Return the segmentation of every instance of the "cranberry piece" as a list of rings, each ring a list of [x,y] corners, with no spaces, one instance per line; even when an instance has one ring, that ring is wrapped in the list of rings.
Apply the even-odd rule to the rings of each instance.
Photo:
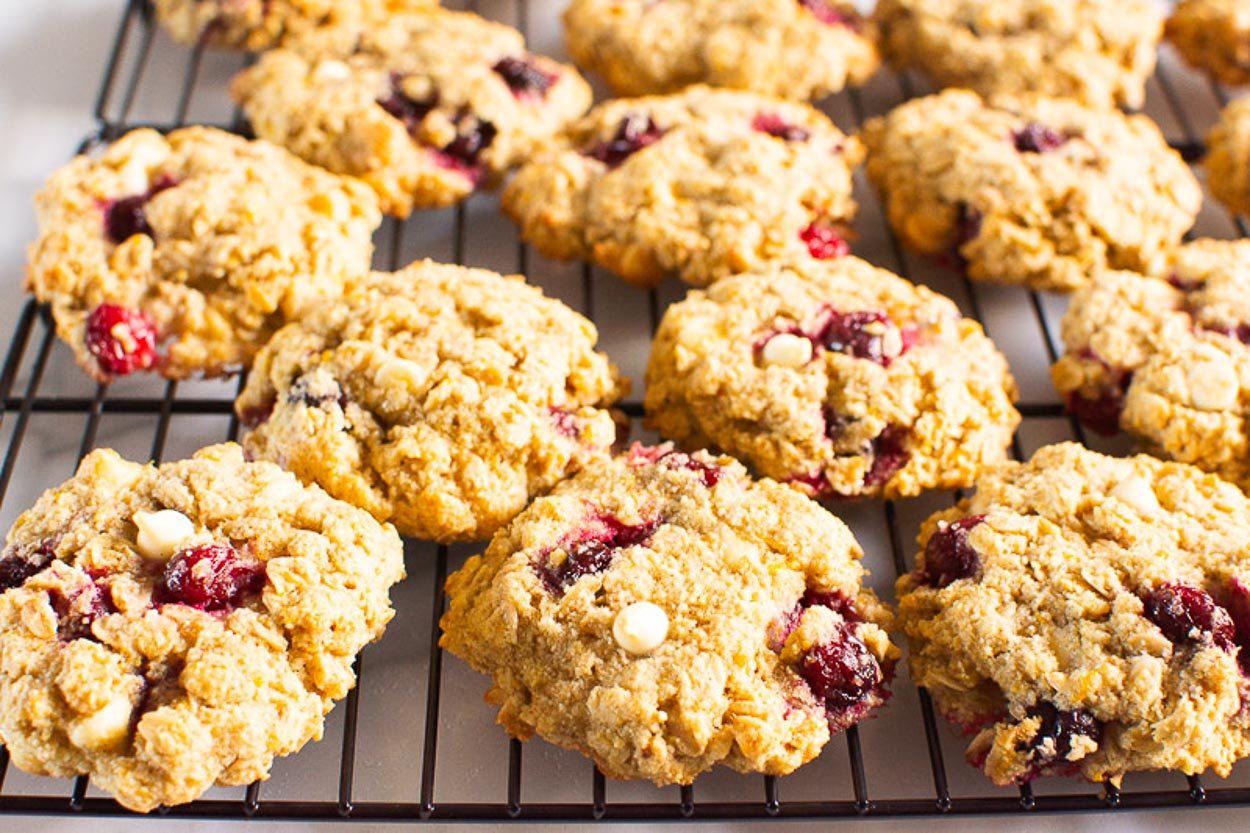
[[[939,527],[928,540],[924,552],[925,567],[919,574],[919,579],[929,586],[942,588],[957,580],[973,577],[981,567],[979,557],[968,541],[969,531],[984,521],[985,515],[972,515]]]
[[[601,162],[611,168],[619,166],[626,158],[656,142],[663,136],[664,132],[652,119],[648,113],[632,113],[622,119],[611,139],[591,146],[584,154]]]
[[[500,75],[516,98],[529,97],[544,97],[549,89],[558,79],[558,75],[541,69],[529,58],[505,57],[494,64],[491,70]]]
[[[589,526],[564,538],[558,546],[566,552],[566,560],[554,565],[548,562],[549,551],[542,556],[541,562],[536,568],[548,592],[559,595],[583,576],[600,573],[607,570],[619,550],[646,543],[661,523],[658,519],[632,525],[625,524],[614,517],[600,514],[590,519]]]
[[[981,234],[983,217],[979,210],[967,204],[960,203],[954,229],[954,238],[947,257],[938,259],[947,261],[951,265],[958,269],[963,270],[967,268],[968,262],[962,253],[963,247],[976,239]]]
[[[32,551],[25,551],[24,547],[19,546],[9,547],[0,558],[0,592],[20,586],[29,578],[44,570],[53,560],[56,543],[52,538],[42,542]]]
[[[1234,627],[1234,641],[1241,649],[1238,658],[1244,673],[1250,670],[1250,654],[1245,646],[1250,645],[1250,587],[1233,577],[1222,598],[1224,605],[1230,616]]]
[[[826,476],[824,470],[818,470],[811,473],[797,474],[786,478],[785,482],[790,483],[796,483],[808,486],[816,496],[821,496],[826,494],[829,490],[829,484]]]
[[[107,237],[115,244],[119,244],[137,234],[153,237],[153,231],[147,220],[145,211],[146,205],[153,196],[176,185],[176,180],[168,176],[162,176],[155,181],[145,193],[131,196],[116,200],[108,204],[105,210],[104,224]]]
[[[70,641],[82,638],[95,640],[91,630],[92,623],[100,617],[116,611],[110,596],[94,583],[75,590],[68,597],[55,590],[50,593],[53,606],[58,616],[58,635],[61,640]]]
[[[1231,651],[1233,647],[1235,630],[1234,622],[1228,611],[1216,604],[1212,596],[1202,589],[1174,581],[1153,589],[1146,598],[1144,605],[1144,615],[1159,628],[1168,639],[1175,644],[1197,643],[1207,645],[1213,644],[1221,649]]]
[[[1069,413],[1084,425],[1104,436],[1113,436],[1120,431],[1120,416],[1123,410],[1124,398],[1132,378],[1132,371],[1111,367],[1088,346],[1079,353],[1080,358],[1097,362],[1107,369],[1108,385],[1096,398],[1087,398],[1076,392],[1070,393],[1066,398],[1066,407]]]
[[[823,23],[830,25],[836,25],[859,31],[860,27],[859,21],[853,16],[837,9],[824,0],[798,0],[800,5]]]
[[[577,439],[580,435],[580,431],[579,420],[570,412],[559,408],[551,407],[548,411],[558,433],[570,438]]]
[[[888,425],[872,442],[873,461],[864,479],[864,486],[869,487],[878,486],[886,482],[905,466],[910,456],[904,445],[908,430],[900,426]]]
[[[855,635],[852,626],[842,625],[829,640],[812,648],[802,660],[799,673],[811,688],[814,694],[825,702],[826,709],[834,711],[846,710],[863,702],[883,679],[882,670],[869,650]]]
[[[1219,325],[1211,326],[1203,325],[1203,329],[1218,333],[1237,340],[1244,344],[1250,345],[1250,324],[1243,323],[1235,325]]]
[[[378,104],[389,114],[403,123],[408,133],[415,137],[424,118],[437,104],[437,95],[423,100],[412,99],[401,90],[404,76],[393,72],[390,77],[390,94],[385,98],[376,100]]]
[[[861,620],[854,606],[853,601],[840,591],[836,590],[821,591],[808,589],[801,598],[799,604],[802,609],[822,606],[834,611],[850,622],[857,622]]]
[[[1043,702],[1030,709],[1026,716],[1040,719],[1041,723],[1037,733],[1027,747],[1034,751],[1033,762],[1039,769],[1051,763],[1065,760],[1072,750],[1073,741],[1082,737],[1091,739],[1097,744],[1101,742],[1103,726],[1089,711],[1081,709],[1069,711],[1060,710],[1052,704]]]
[[[104,303],[94,309],[88,317],[86,327],[86,344],[102,371],[110,375],[125,375],[137,370],[151,368],[157,361],[156,347],[157,335],[154,325],[145,313],[110,303]]]
[[[1173,287],[1184,292],[1192,292],[1202,287],[1205,282],[1201,279],[1185,279],[1174,273],[1168,275],[1167,282]]]
[[[275,403],[270,402],[245,409],[239,413],[239,420],[242,426],[250,430],[255,428],[267,422],[272,415]]]
[[[463,111],[455,119],[459,131],[455,139],[441,149],[441,153],[455,162],[468,168],[477,167],[480,155],[492,144],[498,133],[497,129],[490,121],[469,118],[467,112]]]
[[[321,408],[327,404],[334,403],[338,404],[340,408],[346,408],[348,399],[337,383],[332,384],[334,389],[314,394],[311,390],[307,376],[302,376],[293,383],[287,393],[287,401],[291,404],[297,404],[315,408]],[[268,419],[268,413],[264,413],[264,418]]]
[[[1046,126],[1035,122],[1031,122],[1012,134],[1015,149],[1022,153],[1044,153],[1052,151],[1067,143],[1069,137]]]
[[[180,604],[206,611],[218,611],[232,609],[247,595],[259,593],[265,584],[265,566],[261,563],[244,559],[240,553],[231,546],[214,543],[178,552],[167,564],[163,578],[153,594],[154,600],[162,604]]]
[[[769,113],[760,113],[753,118],[752,129],[789,142],[800,142],[807,141],[810,137],[810,132],[806,129],[797,125],[790,124],[777,114]]]
[[[901,350],[902,343],[901,336],[898,344],[887,344],[886,337],[891,330],[897,332],[897,328],[885,313],[873,311],[860,311],[844,313],[828,308],[827,317],[816,338],[821,345],[832,352],[844,353],[855,358],[870,360],[887,367],[899,353],[890,351]]]
[[[822,260],[833,259],[845,256],[850,253],[850,247],[846,240],[833,228],[815,223],[812,223],[800,232],[800,238],[806,245],[811,256]]]
[[[673,450],[663,455],[657,460],[658,464],[671,468],[682,468],[694,471],[698,473],[705,487],[712,488],[718,483],[723,473],[723,469],[719,466],[700,461],[682,452]]]

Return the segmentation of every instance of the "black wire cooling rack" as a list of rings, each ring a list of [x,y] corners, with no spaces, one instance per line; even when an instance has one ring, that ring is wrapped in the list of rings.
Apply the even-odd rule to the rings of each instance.
[[[407,821],[560,821],[886,817],[1032,813],[1200,806],[1250,806],[1250,786],[1205,786],[1199,776],[1153,775],[1143,789],[1065,782],[1056,793],[1051,783],[1011,790],[994,789],[981,777],[949,774],[943,745],[958,745],[937,719],[926,692],[915,691],[913,745],[877,754],[915,768],[911,794],[895,798],[900,776],[869,781],[864,734],[859,727],[845,732],[846,761],[832,766],[833,778],[792,777],[733,776],[727,787],[708,789],[709,776],[691,787],[641,792],[608,784],[594,766],[571,754],[499,739],[498,767],[507,774],[485,776],[479,767],[448,772],[447,758],[464,744],[489,743],[462,726],[464,710],[488,710],[478,702],[461,702],[458,688],[450,693],[437,640],[445,577],[460,553],[407,541],[411,577],[395,602],[405,625],[393,624],[384,644],[368,649],[355,663],[360,683],[331,716],[331,737],[276,765],[290,781],[299,782],[310,755],[335,775],[300,790],[284,791],[257,782],[234,796],[219,788],[194,803],[159,811],[168,816],[200,818]],[[232,396],[243,382],[222,384],[205,396],[194,383],[146,381],[95,386],[93,393],[65,393],[47,371],[59,352],[48,311],[29,300],[21,311],[0,374],[0,435],[9,438],[0,471],[0,502],[9,492],[32,423],[64,417],[84,419],[77,457],[94,448],[105,419],[154,422],[148,454],[155,461],[165,456],[175,418],[211,417],[232,440],[238,427],[231,410]],[[203,48],[185,50],[184,69],[172,96],[172,118],[153,120],[133,117],[157,34],[147,0],[126,0],[94,106],[95,128],[80,146],[85,151],[144,124],[165,130],[187,123],[205,55]],[[8,752],[0,747],[0,815],[50,814],[120,815],[128,812],[102,793],[91,791],[86,776],[67,783],[40,778],[37,786],[15,790]],[[407,710],[420,740],[379,752],[379,740],[388,738],[388,704],[379,702],[381,729],[361,731],[379,678],[394,672],[383,660],[367,680],[364,659],[389,644],[420,661],[421,673],[397,684],[416,706]],[[402,224],[389,219],[381,234],[379,267],[396,269],[411,252],[464,263],[477,222],[464,205],[451,211],[444,240],[430,241],[421,216]],[[1191,163],[1202,155],[1202,142],[1186,93],[1164,65],[1153,79],[1172,125],[1174,145]],[[556,766],[583,772],[579,798],[524,799],[522,765],[526,755],[540,771],[552,765],[552,754],[567,756]],[[886,528],[894,574],[905,572],[913,511],[888,502],[861,509]],[[1017,316],[1039,331],[1043,357],[1053,362],[1059,348],[1050,298],[1033,293],[1017,292]],[[1064,438],[1086,439],[1053,397],[1025,393],[1024,424],[1060,424]],[[588,265],[567,275],[581,310],[595,319],[596,295],[606,287]],[[654,331],[670,288],[634,296],[635,320],[618,325]],[[835,99],[839,123],[856,130],[869,112],[864,94],[851,90]],[[997,291],[952,276],[956,298],[979,320],[985,294]],[[909,259],[885,229],[888,267],[910,277]],[[401,783],[376,800],[370,785],[383,766]],[[504,0],[512,23],[527,31],[527,0]],[[517,242],[504,268],[529,273],[530,253]],[[897,98],[918,93],[916,79],[897,78]],[[223,127],[246,134],[248,128],[237,112]],[[1220,105],[1228,99],[1224,90],[1212,84],[1206,94]],[[596,321],[622,317],[616,300],[598,303],[613,313]],[[888,707],[879,721],[912,720]],[[1224,218],[1234,233],[1247,234],[1241,219]],[[636,397],[624,407],[635,420],[642,412]],[[224,438],[194,434],[192,447]],[[821,760],[837,755],[835,738]],[[803,789],[789,787],[799,778],[807,779]]]

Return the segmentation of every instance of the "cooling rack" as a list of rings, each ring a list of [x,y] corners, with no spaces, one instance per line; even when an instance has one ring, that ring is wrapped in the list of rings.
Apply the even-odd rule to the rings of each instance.
[[[471,549],[404,542],[410,577],[392,593],[398,613],[384,639],[357,658],[358,685],[327,720],[326,738],[275,764],[272,780],[237,789],[215,788],[198,801],[158,813],[190,818],[409,821],[562,821],[885,817],[1037,813],[1250,804],[1250,770],[1238,767],[1229,780],[1162,774],[1129,775],[1121,788],[1051,778],[1015,789],[996,788],[962,762],[963,739],[936,717],[928,696],[900,674],[893,699],[878,717],[832,740],[821,757],[785,779],[714,771],[684,789],[608,781],[583,757],[536,741],[523,745],[492,725],[493,709],[480,701],[486,683],[436,646],[445,579]],[[241,380],[172,382],[140,377],[97,386],[75,368],[67,349],[58,343],[47,310],[29,300],[20,311],[0,373],[0,522],[7,526],[40,492],[68,476],[76,460],[96,446],[108,445],[133,458],[171,459],[238,434],[231,406]],[[648,341],[666,305],[683,294],[676,281],[645,293],[585,265],[557,264],[530,252],[500,216],[493,197],[482,195],[455,209],[418,215],[403,224],[389,219],[379,234],[376,266],[390,270],[420,256],[520,273],[597,321],[605,348],[640,385]],[[1057,325],[1064,300],[1016,289],[981,285],[906,254],[887,230],[880,207],[861,178],[856,187],[862,204],[855,253],[952,297],[981,322],[1007,355],[1021,384],[1024,420],[1013,450],[1019,457],[1048,442],[1075,438],[1103,451],[1126,452],[1124,443],[1088,437],[1065,415],[1045,375],[1058,350]],[[225,82],[247,59],[172,44],[155,27],[148,0],[125,0],[92,111],[96,125],[79,148],[86,151],[141,125],[168,130],[190,122],[209,123],[246,134],[247,126],[225,97]],[[865,501],[836,508],[863,543],[877,592],[891,599],[893,578],[907,570],[919,521],[953,497],[939,494],[902,502]],[[1202,156],[1201,135],[1227,97],[1226,91],[1179,67],[1165,49],[1146,107],[1188,162]],[[11,766],[7,752],[0,747],[0,815],[119,815],[128,813],[83,777],[70,781],[30,777]],[[825,108],[848,132],[906,98],[928,91],[919,79],[882,73],[867,88],[835,96]],[[477,11],[520,27],[539,51],[558,51],[557,0],[481,0]],[[1219,237],[1246,235],[1244,223],[1207,205],[1195,233]],[[641,390],[624,403],[638,438],[653,439],[639,426]]]

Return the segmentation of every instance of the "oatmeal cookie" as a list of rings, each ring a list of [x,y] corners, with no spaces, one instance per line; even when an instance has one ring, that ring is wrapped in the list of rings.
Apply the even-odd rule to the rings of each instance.
[[[1208,154],[1203,162],[1207,174],[1206,179],[1212,195],[1233,213],[1250,217],[1250,98],[1242,98],[1229,103],[1223,110],[1217,123],[1207,137]]]
[[[269,52],[233,80],[231,90],[259,136],[284,146],[304,159],[335,172],[360,177],[376,191],[386,212],[404,218],[415,208],[436,208],[454,204],[481,188],[495,187],[507,171],[531,155],[545,139],[591,106],[591,88],[573,68],[527,51],[520,32],[469,13],[439,11],[396,15],[362,35],[352,55],[332,57],[286,49]]]
[[[975,321],[962,318],[952,301],[851,256],[728,278],[669,307],[658,329],[647,371],[646,410],[650,427],[688,447],[715,447],[741,458],[758,471],[817,497],[879,495],[890,498],[915,495],[925,489],[968,487],[982,467],[1006,460],[1011,437],[1021,418],[1012,405],[1017,391],[1006,362]]]
[[[26,285],[39,301],[50,304],[59,335],[72,347],[81,367],[101,382],[142,369],[154,369],[170,378],[231,373],[249,364],[256,350],[289,318],[298,318],[314,301],[340,295],[345,277],[368,270],[373,250],[371,236],[382,220],[374,196],[365,185],[304,164],[278,147],[208,128],[190,127],[164,135],[145,128],[128,133],[97,156],[82,155],[52,175],[36,199],[40,235],[29,251]]]
[[[640,95],[673,92],[696,82],[788,98],[808,100],[836,92],[849,84],[863,84],[879,66],[872,28],[858,13],[852,3],[839,0],[667,0],[661,4],[642,0],[574,0],[563,17],[569,51],[578,65],[601,74],[618,95]]]
[[[972,735],[967,757],[997,784],[1022,783],[1045,774],[1080,774],[1093,781],[1118,780],[1128,771],[1167,769],[1196,775],[1208,768],[1225,777],[1236,760],[1250,753],[1250,713],[1246,708],[1250,597],[1250,500],[1234,486],[1190,466],[1145,457],[1109,458],[1072,443],[1041,448],[1028,463],[1007,463],[980,479],[975,495],[923,524],[917,568],[898,581],[899,621],[908,637],[911,678],[929,690],[938,709]]]
[[[586,754],[609,776],[686,784],[719,762],[740,771],[785,774],[816,756],[832,734],[855,724],[885,700],[898,651],[888,639],[891,614],[862,583],[861,550],[845,525],[814,502],[770,480],[752,481],[739,463],[727,458],[636,444],[626,455],[600,459],[532,505],[496,535],[484,555],[471,557],[446,583],[451,606],[443,616],[441,645],[494,679],[486,700],[500,707],[498,721],[516,738],[539,737]]]
[[[276,47],[297,45],[301,48],[340,53],[349,53],[362,33],[384,22],[389,15],[405,11],[425,9],[437,5],[437,0],[152,0],[156,17],[176,41],[191,45],[202,43],[219,48],[259,51]]]
[[[1064,292],[1080,288],[1108,269],[1144,270],[1156,265],[1192,224],[1201,204],[1201,188],[1187,166],[1149,118],[1087,108],[1073,101],[1035,97],[996,97],[985,100],[965,90],[952,90],[909,102],[866,124],[862,135],[868,148],[867,172],[886,204],[889,221],[906,245],[921,253],[961,261],[971,278]]]
[[[351,285],[345,296],[281,330],[261,353],[235,408],[246,429],[244,447],[257,458],[273,460],[338,497],[395,523],[403,534],[446,542],[485,539],[538,495],[613,446],[617,431],[611,407],[629,387],[604,355],[594,351],[598,333],[590,321],[516,277],[424,261],[395,273],[376,273]]]
[[[1178,248],[1158,278],[1114,271],[1075,295],[1061,327],[1066,351],[1052,369],[1052,379],[1074,415],[1095,431],[1111,435],[1122,429],[1141,439],[1149,451],[1214,472],[1250,490],[1250,241],[1200,240]]]
[[[829,257],[847,252],[843,226],[853,218],[852,171],[863,155],[858,141],[841,133],[826,116],[806,105],[745,92],[695,86],[675,95],[611,100],[599,105],[520,170],[503,194],[503,209],[520,225],[523,238],[549,257],[590,259],[640,286],[656,285],[670,272],[697,286],[774,261]]]
[[[353,656],[380,635],[392,615],[388,589],[403,577],[402,544],[394,529],[268,463],[246,462],[238,445],[224,444],[203,449],[190,459],[156,466],[128,462],[109,449],[89,453],[71,480],[49,491],[15,523],[0,554],[0,739],[16,765],[29,773],[62,777],[83,775],[137,812],[191,801],[215,784],[229,787],[267,778],[274,757],[293,753],[322,734],[324,717],[354,685]]]
[[[1033,93],[1075,99],[1094,107],[1109,108],[1120,105],[1136,108],[1143,104],[1145,83],[1154,70],[1164,16],[1154,0],[880,0],[873,17],[880,30],[880,47],[887,61],[897,69],[920,69],[942,87],[967,87],[984,95]]]
[[[1181,0],[1166,23],[1166,36],[1186,61],[1196,68],[1208,72],[1216,79],[1230,85],[1250,84],[1250,7],[1242,0]]]

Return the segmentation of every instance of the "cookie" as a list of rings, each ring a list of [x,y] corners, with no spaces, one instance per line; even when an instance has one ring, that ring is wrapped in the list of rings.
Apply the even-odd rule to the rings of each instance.
[[[1079,100],[1093,107],[1142,106],[1146,81],[1153,72],[1164,19],[1158,3],[1147,0],[880,0],[872,17],[880,31],[880,48],[886,60],[898,70],[915,69],[926,73],[938,86],[970,88],[984,95],[1033,93]]]
[[[437,5],[436,0],[152,0],[157,19],[176,41],[190,45],[203,43],[213,47],[254,51],[293,45],[332,52],[349,53],[362,33],[386,20],[389,15],[403,11],[423,9]]]
[[[1019,416],[1013,406],[1017,390],[1006,362],[975,321],[963,318],[952,301],[851,256],[728,278],[669,307],[658,328],[647,371],[646,411],[649,427],[689,448],[716,447],[747,462],[755,470],[816,497],[913,496],[928,488],[967,488],[983,467],[1005,460]]]
[[[346,57],[288,50],[272,50],[234,79],[230,88],[258,136],[284,146],[300,157],[335,172],[360,177],[376,191],[386,212],[404,218],[414,209],[444,207],[463,200],[478,189],[495,187],[507,171],[531,155],[546,138],[590,107],[591,89],[573,68],[526,51],[523,35],[511,28],[468,13],[437,11],[396,15],[362,34],[354,52]]]
[[[1244,704],[1250,619],[1250,502],[1236,487],[1190,466],[1143,457],[1110,458],[1070,443],[1040,449],[1027,464],[1008,463],[980,479],[975,495],[923,524],[916,570],[898,580],[899,621],[908,638],[911,678],[928,690],[939,710],[971,735],[967,758],[998,784],[1022,783],[1047,774],[1079,774],[1093,781],[1118,780],[1128,771],[1167,769],[1196,775],[1208,768],[1225,777],[1236,760],[1250,753],[1250,719]]]
[[[256,351],[287,319],[300,317],[315,301],[340,295],[345,277],[368,270],[372,254],[371,236],[382,220],[373,194],[360,183],[322,171],[265,142],[252,142],[212,128],[190,127],[165,135],[146,129],[131,131],[98,155],[82,155],[52,175],[35,199],[40,235],[29,251],[26,286],[39,301],[50,305],[59,336],[70,345],[81,367],[101,382],[139,370],[154,370],[169,378],[223,375],[247,366]]]
[[[1250,241],[1199,240],[1177,249],[1159,278],[1120,272],[1110,273],[1075,295],[1061,325],[1065,352],[1052,369],[1052,377],[1070,412],[1099,433],[1113,434],[1122,429],[1139,438],[1150,452],[1212,471],[1250,490],[1250,269]]]
[[[1212,75],[1215,79],[1230,85],[1250,84],[1250,11],[1241,0],[1180,0],[1166,24],[1166,37],[1189,64]]]
[[[267,778],[273,760],[321,737],[325,714],[354,686],[353,658],[390,620],[389,588],[403,577],[402,544],[394,529],[298,480],[270,463],[246,462],[238,445],[226,444],[202,449],[191,459],[155,466],[128,462],[109,450],[96,450],[83,459],[74,478],[48,492],[15,522],[0,556],[0,738],[15,765],[30,773],[63,777],[85,775],[129,809],[140,811],[191,801],[215,784],[229,787]]]
[[[247,430],[243,446],[256,458],[275,461],[301,477],[395,525],[406,535],[446,542],[486,539],[534,498],[609,449],[617,438],[614,416],[608,409],[629,389],[605,356],[595,351],[597,332],[591,322],[517,277],[424,261],[394,273],[376,273],[351,285],[343,298],[282,329],[262,351],[235,408]]]
[[[1207,174],[1206,181],[1212,195],[1234,214],[1250,215],[1250,97],[1233,101],[1225,106],[1217,123],[1207,137],[1208,154],[1202,162]]]
[[[562,17],[569,51],[578,65],[601,74],[618,95],[641,95],[674,92],[690,84],[701,83],[802,100],[817,98],[866,81],[879,65],[872,29],[849,2],[837,0],[670,0],[661,4],[639,0],[574,0]]]
[[[905,244],[920,253],[962,262],[971,278],[1062,292],[1078,289],[1108,269],[1144,270],[1156,265],[1192,224],[1201,203],[1201,188],[1179,155],[1169,148],[1157,126],[1145,117],[1091,109],[1072,101],[1034,97],[996,97],[985,100],[968,91],[952,90],[903,104],[885,116],[868,121],[862,134],[868,149],[867,172],[886,205],[889,222]]]
[[[591,260],[637,285],[654,286],[671,272],[697,287],[774,261],[836,256],[846,252],[844,225],[853,218],[852,171],[863,156],[858,141],[840,132],[827,117],[808,106],[751,93],[696,86],[674,95],[612,100],[600,104],[520,169],[503,193],[502,208],[520,227],[524,239],[550,258]]]
[[[582,751],[609,777],[650,779],[657,784],[687,783],[718,763],[743,772],[786,774],[816,756],[832,735],[861,720],[884,701],[898,651],[887,638],[891,614],[862,583],[861,550],[846,526],[815,503],[772,481],[752,481],[740,464],[728,458],[635,444],[627,454],[596,461],[532,505],[496,535],[484,555],[473,556],[446,583],[451,606],[442,618],[442,646],[494,680],[485,699],[499,708],[498,721],[516,738],[540,736],[553,744]]]

